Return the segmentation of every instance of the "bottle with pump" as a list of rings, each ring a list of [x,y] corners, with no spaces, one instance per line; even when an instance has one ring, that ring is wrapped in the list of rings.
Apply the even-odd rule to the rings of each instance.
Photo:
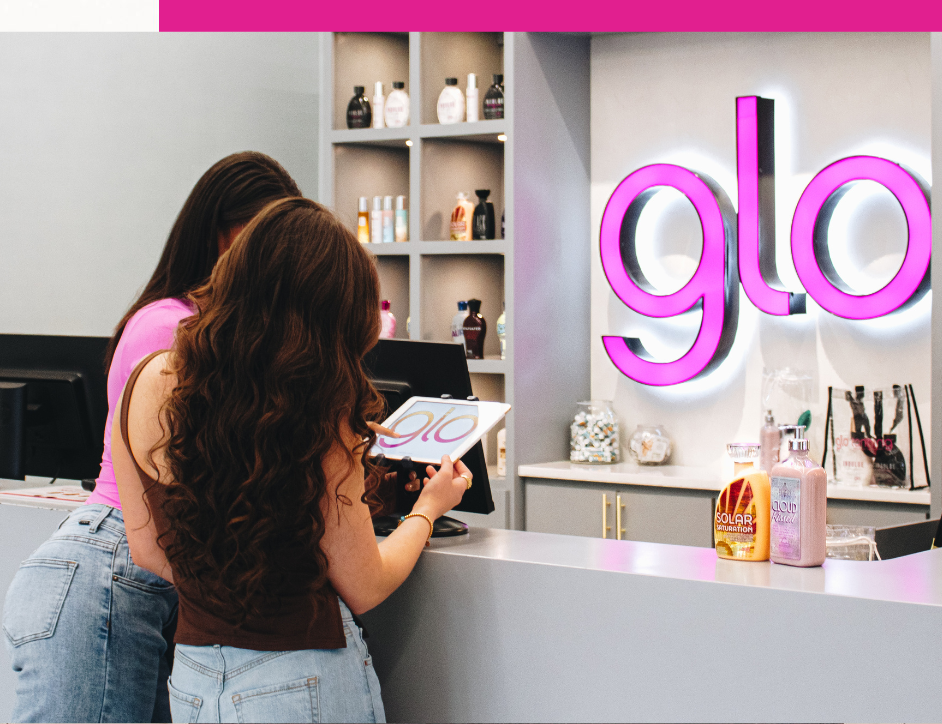
[[[383,226],[382,213],[382,197],[374,195],[372,208],[369,221],[370,239],[371,243],[382,243]]]
[[[466,95],[467,117],[467,122],[476,122],[479,120],[478,113],[478,91],[476,77],[475,73],[468,73]]]
[[[490,191],[485,189],[474,191],[478,197],[479,201],[473,212],[472,225],[472,239],[477,240],[490,240],[495,238],[495,215],[493,203],[487,201]]]
[[[396,197],[395,216],[395,242],[404,242],[408,241],[408,211],[405,207],[405,196],[401,195]]]
[[[755,468],[755,461],[759,458],[760,446],[754,443],[735,443],[727,445],[727,451],[734,462],[734,478],[723,490],[717,500],[714,521],[715,549],[719,558],[749,561],[763,561],[769,559],[770,525],[770,482],[767,472]]]
[[[483,103],[483,114],[485,120],[502,119],[504,116],[504,107],[503,78],[502,74],[495,74],[493,77],[493,83],[486,92]]]
[[[437,110],[437,116],[440,124],[452,124],[462,122],[465,117],[465,96],[457,85],[457,78],[451,78],[446,78],[446,84],[438,99]]]
[[[386,99],[384,110],[384,118],[386,126],[390,128],[398,128],[408,126],[410,110],[410,100],[408,95],[404,90],[405,84],[401,81],[395,81],[392,83],[393,89]]]
[[[368,201],[367,197],[360,197],[358,206],[357,229],[358,241],[361,243],[370,243],[369,218]]]
[[[767,410],[765,414],[764,425],[760,431],[760,444],[761,448],[760,457],[760,468],[764,471],[768,473],[779,460],[782,434],[780,429],[775,423],[772,410]]]
[[[483,359],[484,342],[487,329],[486,322],[480,313],[481,301],[477,299],[469,299],[468,304],[468,314],[463,323],[463,330],[466,359]]]
[[[465,318],[468,316],[468,303],[465,301],[458,301],[458,313],[453,318],[451,328],[451,338],[453,343],[460,344],[464,347],[464,339],[463,326]]]
[[[382,220],[382,243],[393,243],[395,239],[394,232],[394,222],[393,199],[392,195],[383,197]]]
[[[372,121],[372,110],[368,99],[365,94],[365,86],[354,86],[354,95],[348,105],[346,115],[347,128],[354,129],[370,128]]]
[[[396,319],[390,310],[391,306],[390,301],[386,300],[381,300],[381,310],[380,314],[381,320],[381,327],[380,338],[391,339],[395,337],[396,325]]]
[[[383,85],[381,81],[375,81],[374,94],[372,106],[372,128],[384,128],[384,110],[385,98],[383,94]]]
[[[496,326],[500,349],[500,359],[506,359],[506,351],[507,347],[506,336],[506,303],[504,302],[502,307],[502,311],[496,322]]]
[[[786,430],[795,430],[795,437],[788,440],[789,454],[786,459],[774,465],[771,472],[770,559],[776,563],[802,567],[820,566],[826,558],[826,534],[827,476],[825,470],[809,457],[809,442],[804,437],[804,426],[786,426]]]

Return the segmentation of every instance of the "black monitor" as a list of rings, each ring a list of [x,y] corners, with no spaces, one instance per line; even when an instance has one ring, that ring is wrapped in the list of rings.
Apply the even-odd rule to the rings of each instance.
[[[446,395],[456,399],[466,399],[473,395],[467,363],[463,347],[457,344],[385,339],[381,339],[366,357],[365,363],[373,383],[386,399],[387,414],[393,412],[412,396],[439,397]],[[471,472],[474,483],[454,510],[487,515],[495,510],[490,487],[483,447],[480,441],[461,457]],[[406,491],[404,486],[405,478],[401,474],[396,489],[395,513],[387,519],[374,519],[374,527],[378,534],[386,535],[399,524],[399,517],[410,512],[419,494]],[[449,518],[442,518],[435,522],[434,536],[457,535],[467,532],[467,525]],[[398,463],[393,466],[400,472],[408,473]],[[420,477],[424,475],[424,470],[416,470]]]
[[[108,404],[104,358],[110,338],[96,337],[19,335],[0,335],[0,477],[23,480],[26,475],[80,480],[99,477]]]

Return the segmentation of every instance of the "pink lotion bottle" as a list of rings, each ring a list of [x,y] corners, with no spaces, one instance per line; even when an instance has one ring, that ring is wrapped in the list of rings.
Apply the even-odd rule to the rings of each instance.
[[[390,301],[386,300],[381,300],[381,307],[380,315],[381,323],[381,327],[380,338],[391,339],[395,337],[396,327],[396,319],[390,310],[391,306]]]
[[[789,454],[785,460],[774,465],[770,473],[771,484],[770,559],[776,563],[802,567],[821,566],[826,558],[826,524],[827,478],[825,470],[808,456],[808,439],[803,438],[804,426],[795,426],[796,438],[788,440]]]

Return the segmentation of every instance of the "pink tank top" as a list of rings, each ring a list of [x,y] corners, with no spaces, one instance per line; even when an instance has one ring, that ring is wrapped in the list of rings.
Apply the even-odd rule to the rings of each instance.
[[[112,464],[111,445],[112,423],[118,401],[129,377],[139,361],[153,352],[172,347],[177,326],[181,320],[194,314],[194,309],[189,303],[173,298],[159,300],[147,305],[134,314],[128,322],[118,344],[108,373],[107,390],[109,408],[105,426],[104,445],[100,474],[96,482],[96,487],[86,503],[101,503],[121,510],[121,506]]]

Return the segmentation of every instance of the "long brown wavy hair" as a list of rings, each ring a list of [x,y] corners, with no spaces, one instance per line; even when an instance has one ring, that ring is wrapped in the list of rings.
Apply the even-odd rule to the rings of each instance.
[[[232,154],[220,160],[204,173],[190,193],[173,225],[156,268],[144,289],[116,326],[106,353],[105,370],[109,368],[117,345],[129,320],[143,307],[155,301],[166,298],[184,299],[188,293],[206,282],[219,257],[219,237],[246,223],[270,202],[281,198],[301,196],[298,186],[285,169],[271,157],[258,152],[247,151]]]
[[[173,360],[177,383],[166,404],[165,458],[170,477],[166,482],[163,510],[172,529],[160,539],[178,582],[197,587],[203,600],[228,621],[244,622],[247,617],[268,613],[286,596],[324,592],[328,563],[319,545],[326,529],[320,504],[325,495],[337,495],[336,482],[326,480],[322,462],[334,445],[349,450],[343,437],[344,423],[362,443],[347,455],[351,466],[358,455],[368,469],[366,456],[376,437],[366,424],[382,415],[382,399],[366,375],[362,358],[377,341],[380,328],[378,275],[371,257],[347,228],[327,208],[301,197],[272,202],[247,226],[217,264],[208,282],[190,295],[200,311],[180,325]]]

